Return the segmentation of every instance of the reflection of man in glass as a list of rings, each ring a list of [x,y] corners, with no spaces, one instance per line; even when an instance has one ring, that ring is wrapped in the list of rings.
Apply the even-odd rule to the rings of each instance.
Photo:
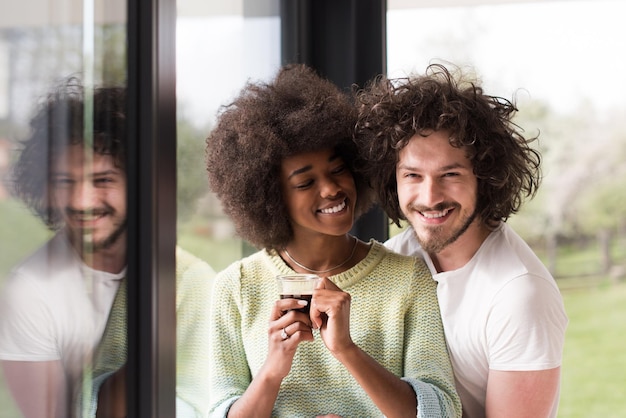
[[[14,269],[0,300],[0,358],[8,385],[18,405],[26,417],[67,417],[77,413],[85,369],[89,370],[104,331],[111,332],[112,307],[126,273],[126,187],[125,155],[126,143],[125,88],[100,88],[95,90],[92,100],[75,79],[49,96],[31,122],[32,134],[25,142],[15,169],[15,192],[56,234],[50,241]],[[198,416],[206,412],[207,347],[206,324],[210,283],[214,273],[208,265],[177,248],[177,313],[178,317],[177,408],[179,415]],[[116,355],[112,364],[100,365],[96,362],[96,370],[114,371],[125,363],[125,324],[121,323],[117,332],[124,346],[121,355]],[[124,311],[117,317],[126,317],[125,305],[115,305]],[[89,394],[83,392],[82,399],[89,399]],[[111,362],[111,356],[98,356]],[[99,376],[93,375],[94,382],[100,382]],[[105,405],[116,410],[110,401]],[[83,406],[83,411],[95,412]]]

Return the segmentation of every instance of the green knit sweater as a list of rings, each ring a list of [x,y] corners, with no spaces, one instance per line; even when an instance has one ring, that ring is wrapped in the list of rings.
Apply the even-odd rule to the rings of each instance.
[[[424,263],[420,260],[392,253],[373,240],[367,257],[348,271],[329,278],[351,296],[350,336],[357,345],[389,370],[409,383],[416,393],[418,405],[417,417],[461,417],[461,408],[446,347],[436,294],[436,285]],[[271,309],[278,296],[275,275],[293,272],[274,251],[262,250],[231,265],[216,276],[211,305],[210,400],[211,416],[226,416],[229,408],[244,392],[265,361],[268,350],[267,328]],[[272,415],[278,417],[310,417],[332,413],[345,417],[381,417],[381,413],[346,369],[327,350],[318,332],[314,330],[315,341],[301,343],[297,349],[289,375],[284,378]]]
[[[177,418],[192,418],[206,417],[208,412],[208,382],[209,370],[208,358],[209,340],[208,329],[210,293],[215,272],[207,263],[177,246],[176,251],[176,378]],[[124,283],[114,302],[102,340],[99,344],[92,375],[94,385],[88,389],[92,393],[88,395],[91,400],[79,416],[94,417],[97,405],[97,393],[102,382],[125,363],[127,358],[127,340],[126,336],[127,320],[127,303]]]

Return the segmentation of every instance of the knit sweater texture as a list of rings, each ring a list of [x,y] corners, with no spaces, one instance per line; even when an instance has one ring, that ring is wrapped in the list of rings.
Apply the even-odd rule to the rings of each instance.
[[[328,278],[351,296],[350,331],[354,343],[393,373],[407,381],[415,391],[418,405],[417,417],[461,417],[460,400],[455,390],[453,375],[444,337],[436,293],[436,285],[422,260],[393,253],[372,239],[367,257],[350,269]],[[278,292],[275,275],[294,273],[275,251],[262,250],[234,263],[216,276],[211,305],[210,396],[211,417],[226,416],[230,407],[244,392],[265,361],[268,353],[268,323]],[[344,417],[381,417],[381,413],[361,387],[340,362],[335,359],[325,346],[318,331],[314,329],[314,341],[305,341],[298,346],[290,372],[283,380],[271,415],[275,417],[310,417],[332,413]]]
[[[208,326],[210,293],[214,271],[207,263],[177,246],[176,249],[176,418],[202,418],[207,416],[208,410],[208,351],[209,345]],[[98,389],[105,379],[123,366],[127,359],[127,303],[124,295],[124,301],[119,304],[119,297],[115,299],[107,324],[107,328],[98,348],[93,374],[93,390],[91,403],[81,417],[95,417]]]

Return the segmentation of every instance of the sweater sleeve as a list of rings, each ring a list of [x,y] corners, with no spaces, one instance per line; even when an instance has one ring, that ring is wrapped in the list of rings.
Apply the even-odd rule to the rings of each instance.
[[[461,403],[455,388],[454,377],[446,343],[436,295],[436,283],[432,278],[425,264],[420,260],[416,260],[415,270],[416,278],[412,283],[410,294],[406,327],[405,374],[404,380],[411,385],[417,396],[418,412],[417,417],[440,417],[444,418],[455,417],[461,417]]]
[[[246,359],[246,355],[241,335],[241,286],[240,282],[241,272],[241,264],[236,262],[225,270],[217,274],[213,289],[210,313],[210,331],[211,337],[209,354],[210,370],[210,417],[225,417],[230,407],[245,391],[249,385],[252,378]]]
[[[209,373],[209,312],[211,292],[215,272],[207,263],[177,247],[176,254],[176,275],[177,279],[176,312],[177,349],[176,354],[177,382],[176,386],[177,398],[177,416],[190,416],[205,417],[208,411]],[[188,413],[182,414],[185,409]]]

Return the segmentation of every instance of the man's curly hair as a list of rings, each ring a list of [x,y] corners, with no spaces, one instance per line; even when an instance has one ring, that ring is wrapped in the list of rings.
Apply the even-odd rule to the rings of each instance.
[[[296,154],[334,148],[354,174],[353,167],[357,152],[352,137],[356,119],[356,110],[349,97],[331,82],[318,76],[313,70],[303,65],[288,65],[280,69],[275,79],[268,83],[247,83],[233,103],[222,107],[218,116],[218,123],[206,140],[206,155],[208,176],[210,187],[221,201],[225,212],[233,221],[240,236],[258,248],[279,249],[286,245],[294,236],[281,190],[280,176],[282,159]],[[356,216],[361,215],[372,203],[373,193],[360,174],[354,176],[358,196]]]
[[[541,160],[540,154],[529,145],[538,138],[525,139],[520,128],[511,121],[517,109],[510,101],[499,97],[486,95],[476,81],[464,78],[460,75],[455,78],[447,68],[439,64],[431,64],[424,75],[392,80],[382,77],[378,77],[356,93],[359,114],[355,136],[362,160],[358,167],[369,179],[378,196],[381,205],[394,223],[400,226],[400,220],[407,220],[399,207],[396,178],[396,166],[399,153],[414,135],[425,135],[436,130],[450,130],[450,145],[465,149],[478,181],[477,214],[490,228],[507,219],[510,215],[517,212],[526,197],[534,197],[541,180],[540,164]]]
[[[61,216],[50,204],[49,187],[50,171],[56,157],[71,145],[82,144],[87,149],[99,154],[111,155],[117,167],[125,168],[126,148],[126,92],[124,87],[102,87],[94,89],[93,96],[86,97],[85,89],[78,78],[73,77],[66,80],[47,96],[40,104],[30,123],[30,135],[21,142],[20,154],[13,168],[13,194],[19,198],[52,230],[58,230],[63,224]],[[92,109],[92,116],[86,125],[85,112],[88,108]]]

